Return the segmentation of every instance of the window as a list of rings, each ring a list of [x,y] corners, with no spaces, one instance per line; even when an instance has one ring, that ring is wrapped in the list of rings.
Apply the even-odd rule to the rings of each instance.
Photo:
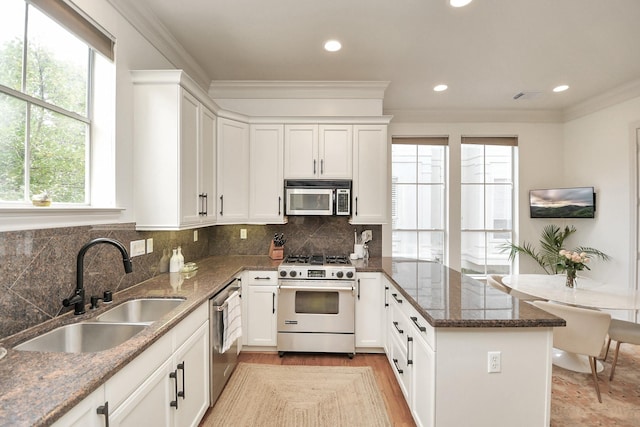
[[[91,205],[91,170],[93,107],[96,93],[93,89],[97,68],[106,67],[113,59],[114,41],[81,13],[61,0],[4,0],[2,6],[4,11],[0,16],[0,202],[5,205],[30,203],[32,196],[47,191],[55,202],[76,205]]]
[[[394,257],[428,260],[444,262],[445,246],[445,197],[446,191],[445,180],[446,150],[448,139],[444,137],[399,138],[395,136],[392,140],[392,252]]]
[[[463,137],[461,149],[461,269],[463,273],[476,276],[484,276],[488,274],[510,274],[511,265],[508,259],[508,253],[501,253],[500,245],[508,241],[512,241],[514,209],[514,168],[517,151],[517,137],[487,138]]]

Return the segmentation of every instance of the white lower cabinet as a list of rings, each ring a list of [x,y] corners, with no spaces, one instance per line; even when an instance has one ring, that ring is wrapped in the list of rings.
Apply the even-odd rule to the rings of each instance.
[[[434,415],[435,381],[435,353],[429,345],[421,336],[414,334],[411,355],[413,361],[412,372],[412,387],[410,407],[414,420],[419,427],[429,426],[433,426],[435,422]]]
[[[149,425],[160,426],[197,426],[209,406],[209,336],[208,305],[205,303],[156,342],[56,422],[54,426],[131,426],[136,427]]]
[[[108,415],[108,405],[105,405],[104,386],[101,386],[93,392],[54,423],[54,426],[75,427],[105,427],[106,419]],[[98,413],[98,407],[102,413]]]
[[[385,296],[380,273],[365,273],[357,273],[356,284],[355,329],[356,349],[361,348],[380,348],[384,347],[384,329],[385,327],[384,316],[379,315],[384,311]]]
[[[243,301],[246,305],[243,314],[243,319],[244,337],[243,344],[249,346],[277,346],[277,296],[278,292],[277,281],[277,272],[273,271],[246,271],[243,276]]]

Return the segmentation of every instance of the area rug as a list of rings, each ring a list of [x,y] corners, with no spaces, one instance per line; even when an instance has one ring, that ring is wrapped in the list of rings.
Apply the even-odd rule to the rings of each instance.
[[[320,427],[391,426],[380,391],[377,386],[371,367],[299,366],[289,366],[239,363],[229,382],[202,426],[249,427],[277,426],[282,427]]]
[[[640,426],[640,347],[629,344],[622,344],[613,381],[609,381],[615,341],[604,364],[605,370],[598,374],[602,403],[598,402],[591,375],[574,372],[553,366],[551,410],[551,427],[580,426],[600,426],[635,427]]]

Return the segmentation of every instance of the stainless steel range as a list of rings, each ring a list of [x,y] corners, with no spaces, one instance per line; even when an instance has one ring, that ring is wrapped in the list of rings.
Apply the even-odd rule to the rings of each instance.
[[[277,349],[281,357],[286,352],[325,352],[346,353],[352,358],[355,352],[355,269],[347,256],[306,255],[290,255],[285,258],[278,270],[279,277]]]

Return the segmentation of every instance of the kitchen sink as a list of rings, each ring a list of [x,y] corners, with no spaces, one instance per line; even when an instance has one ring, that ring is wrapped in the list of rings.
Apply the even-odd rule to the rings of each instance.
[[[114,347],[126,341],[144,329],[147,325],[143,324],[103,323],[81,322],[60,327],[16,346],[15,350],[50,352],[81,353],[103,351]]]
[[[144,323],[148,324],[160,319],[172,310],[184,302],[184,299],[176,298],[141,298],[128,301],[117,306],[96,317],[94,321],[101,322],[134,323]]]

